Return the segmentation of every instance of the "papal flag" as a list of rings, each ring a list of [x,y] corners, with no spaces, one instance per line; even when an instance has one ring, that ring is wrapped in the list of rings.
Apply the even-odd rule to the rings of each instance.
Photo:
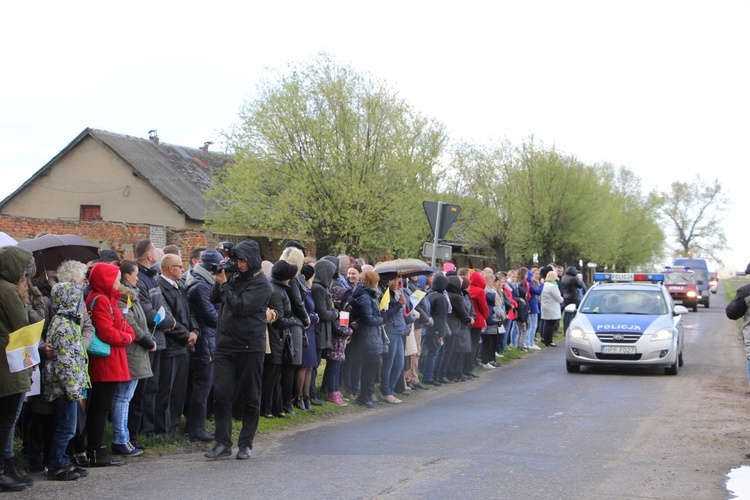
[[[386,289],[380,301],[380,310],[384,310],[387,309],[390,302],[390,287],[386,287]]]
[[[44,324],[44,320],[34,324],[29,325],[9,334],[9,342],[6,348],[6,355],[10,372],[18,372],[34,366],[40,363],[40,358],[38,348],[42,333]]]

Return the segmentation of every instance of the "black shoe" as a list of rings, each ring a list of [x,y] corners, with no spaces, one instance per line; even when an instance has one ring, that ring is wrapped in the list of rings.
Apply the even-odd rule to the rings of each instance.
[[[83,455],[85,456],[74,455],[72,461],[73,464],[79,467],[88,467],[89,465],[89,461],[88,456]]]
[[[312,405],[309,397],[304,397],[302,398],[305,410],[311,413],[315,413],[315,410],[312,409]]]
[[[213,460],[219,459],[226,458],[231,456],[231,447],[224,446],[219,444],[214,447],[210,452],[207,452],[203,455],[207,458]]]
[[[475,378],[479,378],[479,375],[473,371],[469,372],[467,372],[463,375]]]
[[[0,474],[0,491],[7,492],[15,492],[25,490],[28,486],[24,483],[19,483],[14,480],[9,476],[4,473]]]
[[[5,459],[5,475],[9,477],[17,483],[21,483],[30,486],[34,484],[34,480],[23,472],[16,461],[14,456],[13,458]]]
[[[414,384],[414,388],[417,389],[425,390],[429,389],[429,387],[421,382],[416,383],[418,384]]]
[[[120,460],[113,459],[107,452],[106,447],[102,447],[97,450],[88,449],[89,465],[93,467],[120,466],[125,464],[125,462]]]
[[[414,389],[418,389],[418,387],[416,387],[416,385],[410,382],[407,382],[406,385],[408,388],[414,390]]]
[[[443,377],[439,379],[439,382],[442,384],[451,384],[454,382],[445,377]]]
[[[236,455],[236,459],[241,460],[246,460],[251,458],[252,453],[251,449],[247,446],[240,446],[238,451]]]
[[[310,398],[310,403],[315,406],[323,406],[323,403],[316,397],[314,398]]]
[[[308,411],[305,406],[303,397],[301,396],[297,396],[294,400],[294,406],[298,409],[304,411]]]
[[[73,464],[69,464],[67,467],[68,472],[71,473],[78,473],[80,477],[86,477],[90,474],[89,473],[87,469],[78,467]]]
[[[443,385],[442,384],[436,381],[428,381],[424,383],[427,384],[438,387],[439,386]]]
[[[357,404],[368,407],[369,408],[374,408],[377,406],[372,401],[364,400],[358,398],[355,400]]]
[[[70,481],[79,479],[81,477],[79,473],[75,472],[71,466],[65,466],[52,470],[47,473],[47,480],[66,481]]]
[[[214,435],[210,433],[205,430],[202,430],[189,437],[190,441],[194,441],[209,442],[214,440]]]

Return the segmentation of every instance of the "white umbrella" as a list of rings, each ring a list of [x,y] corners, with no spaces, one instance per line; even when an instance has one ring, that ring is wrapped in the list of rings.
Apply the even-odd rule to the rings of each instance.
[[[17,245],[17,241],[13,238],[4,232],[0,231],[0,247],[9,246],[15,246]]]

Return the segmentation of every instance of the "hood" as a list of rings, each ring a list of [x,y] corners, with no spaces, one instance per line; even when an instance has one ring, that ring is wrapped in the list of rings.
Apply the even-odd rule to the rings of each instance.
[[[367,286],[360,282],[358,282],[354,288],[352,295],[353,300],[361,295],[369,294],[375,298],[379,298],[379,291],[371,288]]]
[[[234,251],[238,258],[242,258],[248,261],[249,269],[248,273],[253,274],[261,268],[261,261],[262,263],[260,248],[257,242],[253,240],[244,240],[237,245],[234,249]]]
[[[479,287],[483,289],[486,287],[486,281],[482,273],[475,272],[470,275],[469,279],[471,284],[469,285]]]
[[[119,267],[111,264],[103,263],[98,263],[92,267],[89,278],[90,287],[92,292],[98,292],[112,298],[116,291],[112,289],[119,272]]]
[[[335,256],[328,255],[324,257],[323,258],[323,259],[330,262],[334,264],[336,268],[336,273],[335,271],[334,278],[338,273],[339,275],[339,270],[340,262],[339,258]]]
[[[0,247],[0,278],[15,285],[29,268],[33,262],[33,256],[31,252],[22,248],[14,246],[8,247]]]
[[[529,270],[528,270],[526,278],[526,281],[529,281],[533,279],[534,273],[533,271]]]
[[[448,284],[446,290],[451,293],[455,293],[460,294],[462,290],[462,285],[460,277],[456,275],[448,276]]]
[[[449,282],[449,278],[441,273],[436,273],[433,278],[432,282],[431,289],[441,293],[447,290]]]
[[[330,287],[331,281],[338,271],[337,265],[325,258],[318,261],[314,264],[314,269],[315,273],[314,277],[314,281],[319,283],[326,288]]]
[[[565,271],[565,275],[576,277],[578,273],[578,271],[575,266],[568,266]]]
[[[75,283],[69,282],[59,283],[54,285],[50,293],[50,300],[55,313],[68,316],[78,314],[79,305],[83,297],[81,286]]]

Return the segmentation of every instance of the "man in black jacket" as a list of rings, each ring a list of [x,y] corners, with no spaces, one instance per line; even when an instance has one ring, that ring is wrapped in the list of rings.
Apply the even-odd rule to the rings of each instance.
[[[157,252],[153,243],[148,238],[137,241],[133,248],[134,257],[138,266],[138,274],[137,287],[139,291],[138,297],[147,319],[147,326],[153,333],[157,348],[156,352],[149,352],[153,377],[139,380],[136,390],[130,404],[128,422],[132,445],[138,447],[138,440],[134,438],[142,433],[152,437],[155,432],[155,415],[156,397],[158,390],[161,357],[161,353],[166,347],[165,332],[172,329],[176,324],[166,304],[157,280],[159,275],[154,266],[158,263]],[[157,314],[163,306],[165,315],[157,325],[155,321]]]
[[[175,320],[175,326],[166,333],[166,348],[161,354],[161,360],[158,390],[156,400],[155,427],[156,432],[175,436],[179,429],[180,416],[186,399],[189,364],[188,348],[193,348],[199,336],[197,320],[190,310],[188,302],[187,291],[181,280],[183,266],[180,256],[173,254],[166,254],[161,261],[161,275],[158,282],[168,308]]]
[[[214,414],[216,427],[215,436],[216,445],[211,452],[205,454],[206,458],[213,459],[225,458],[231,455],[232,437],[232,407],[235,391],[244,394],[242,413],[242,426],[238,440],[239,448],[236,459],[249,459],[260,413],[261,387],[266,341],[266,311],[271,293],[270,283],[261,270],[260,248],[255,240],[245,240],[234,248],[238,271],[228,278],[225,270],[215,276],[215,283],[211,291],[211,302],[222,303],[216,335],[216,356],[214,362]]]

